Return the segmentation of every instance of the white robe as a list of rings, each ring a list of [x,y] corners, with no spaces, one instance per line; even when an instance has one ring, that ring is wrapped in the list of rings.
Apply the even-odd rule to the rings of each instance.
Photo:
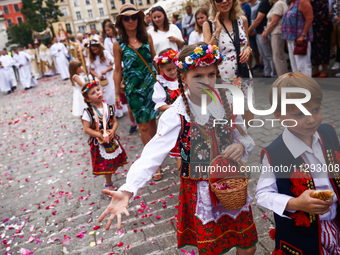
[[[14,55],[13,59],[16,61],[18,67],[19,73],[19,78],[21,83],[24,88],[29,88],[32,86],[37,84],[37,82],[36,80],[32,78],[30,63],[31,57],[28,53],[21,51],[17,53],[19,54]]]
[[[10,92],[11,90],[11,85],[9,81],[8,82],[8,77],[7,77],[5,69],[2,66],[0,69],[0,90],[5,93]],[[0,63],[1,61],[1,56],[0,58]]]
[[[68,52],[64,44],[60,43],[56,43],[51,46],[51,52],[54,57],[55,55],[56,60],[56,64],[63,80],[64,79],[70,78],[69,69],[68,71],[69,63],[66,57],[67,55],[68,57]]]
[[[5,74],[7,77],[8,82],[9,82],[11,87],[15,87],[17,86],[17,82],[13,68],[16,64],[12,57],[8,55],[3,55],[2,57],[1,55],[1,60],[0,60],[4,68],[5,72]]]

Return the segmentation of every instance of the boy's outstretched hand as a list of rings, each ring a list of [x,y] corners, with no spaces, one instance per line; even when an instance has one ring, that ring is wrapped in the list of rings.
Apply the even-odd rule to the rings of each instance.
[[[326,213],[329,211],[329,207],[333,204],[333,201],[328,202],[320,199],[310,197],[310,194],[315,190],[306,190],[298,197],[290,199],[287,204],[286,209],[287,210],[299,210],[310,213],[317,214],[321,214],[321,215]]]
[[[105,218],[107,214],[111,213],[105,228],[106,230],[110,230],[109,229],[115,216],[117,216],[118,224],[117,230],[121,230],[121,214],[124,212],[126,216],[130,217],[129,216],[129,213],[127,209],[129,202],[129,200],[132,195],[132,193],[125,191],[115,191],[103,190],[102,192],[107,195],[110,195],[112,198],[110,204],[106,209],[101,215],[97,221],[102,222],[104,218]]]

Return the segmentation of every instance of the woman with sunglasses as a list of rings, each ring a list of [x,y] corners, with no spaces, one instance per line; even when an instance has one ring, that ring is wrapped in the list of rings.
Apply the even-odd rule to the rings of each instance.
[[[219,67],[221,78],[225,80],[237,78],[249,78],[241,80],[241,88],[245,97],[245,102],[247,102],[248,94],[248,88],[253,86],[252,76],[248,66],[247,62],[252,51],[251,47],[249,46],[248,27],[248,22],[242,10],[239,0],[210,0],[212,12],[213,23],[213,27],[212,29],[207,21],[203,25],[203,36],[206,43],[218,46],[224,58],[223,62]],[[248,104],[245,104],[245,113],[243,117],[247,126],[249,126],[248,120],[249,121],[255,117],[248,108]],[[235,29],[238,29],[239,45],[238,44],[240,54],[237,57],[235,45]],[[242,64],[243,71],[241,76],[238,69]],[[253,102],[255,97],[251,95]],[[239,56],[239,62],[237,59]]]
[[[177,51],[181,49],[184,45],[184,40],[181,32],[177,26],[173,24],[170,24],[167,15],[164,10],[161,6],[156,6],[151,9],[151,13],[153,28],[148,29],[148,33],[152,36],[156,54],[158,55],[161,51],[165,49],[170,48]]]
[[[118,30],[118,36],[117,40],[113,42],[113,51],[115,64],[114,77],[113,75],[116,88],[116,105],[119,110],[120,106],[119,90],[122,79],[124,76],[124,90],[128,104],[134,116],[136,123],[138,126],[143,144],[146,145],[156,133],[156,118],[158,111],[154,110],[155,104],[152,99],[153,91],[153,87],[156,81],[156,72],[153,66],[153,59],[155,55],[152,38],[147,32],[144,20],[144,13],[136,8],[133,4],[124,4],[120,9],[119,14],[116,19],[116,27]],[[155,174],[161,175],[160,169]],[[124,71],[121,66],[121,62],[123,61]]]

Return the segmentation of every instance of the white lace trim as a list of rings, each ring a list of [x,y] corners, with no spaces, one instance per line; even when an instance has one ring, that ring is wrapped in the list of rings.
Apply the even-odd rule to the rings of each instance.
[[[100,153],[103,158],[108,160],[113,159],[120,155],[122,152],[122,150],[120,146],[112,153],[107,153],[104,146],[102,144],[98,144]],[[114,138],[113,142],[114,141],[118,143]]]
[[[165,79],[162,75],[157,75],[157,77],[158,81],[162,83],[164,87],[165,86],[167,87],[171,90],[177,90],[178,88],[178,82],[177,78],[175,81],[169,81]]]
[[[228,210],[223,207],[219,202],[218,207],[216,209],[211,200],[209,192],[209,181],[198,181],[197,184],[197,200],[196,211],[195,216],[201,220],[203,225],[213,221],[216,223],[222,216],[226,215],[234,219],[238,218],[241,212],[250,212],[250,205],[253,199],[248,194],[247,199],[247,204],[240,209],[234,210]]]

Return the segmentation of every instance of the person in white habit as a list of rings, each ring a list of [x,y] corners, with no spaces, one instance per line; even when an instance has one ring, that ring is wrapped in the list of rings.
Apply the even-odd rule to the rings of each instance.
[[[31,88],[32,88],[32,86],[37,84],[36,80],[32,78],[32,75],[30,65],[31,55],[23,51],[19,52],[18,47],[14,49],[15,54],[13,58],[15,61],[18,68],[20,82],[24,89],[27,90]]]
[[[57,38],[54,38],[54,43],[51,47],[51,52],[54,57],[55,55],[56,60],[56,64],[63,80],[66,80],[70,78],[69,70],[68,69],[69,63],[67,59],[68,53],[67,48],[62,43],[58,42]]]
[[[5,72],[3,73],[6,75],[6,79],[11,88],[11,90],[13,90],[17,88],[17,82],[13,68],[13,67],[15,64],[15,62],[12,57],[7,54],[5,50],[3,50],[2,53],[2,55],[0,59],[1,62]]]
[[[0,50],[0,88],[1,92],[9,94],[12,92],[12,89],[7,77],[6,72],[3,65],[2,64],[1,60],[2,58],[2,53]]]

